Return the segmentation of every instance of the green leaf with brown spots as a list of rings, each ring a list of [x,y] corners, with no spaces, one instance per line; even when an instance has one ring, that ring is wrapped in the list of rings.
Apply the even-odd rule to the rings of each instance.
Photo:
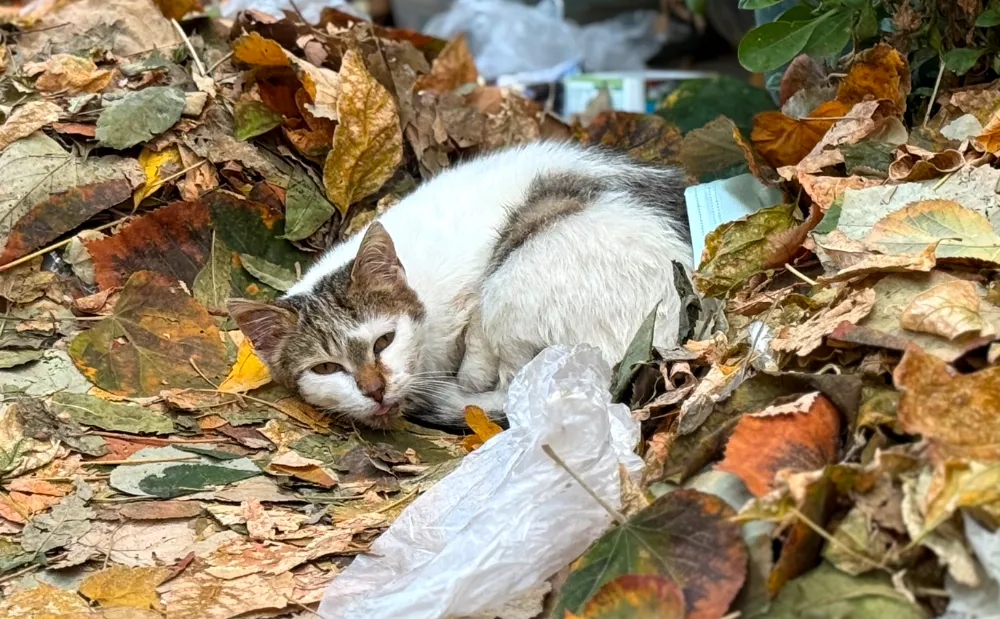
[[[100,428],[104,430],[137,434],[143,433],[166,434],[174,432],[175,428],[170,418],[164,414],[135,405],[112,402],[99,397],[83,394],[58,393],[52,397],[51,405],[57,413],[66,414],[80,424]]]
[[[232,251],[257,257],[295,272],[296,261],[300,264],[300,268],[304,272],[310,261],[310,255],[297,249],[283,237],[285,233],[285,220],[280,210],[270,205],[246,199],[226,191],[215,191],[204,196],[203,200],[208,206],[217,235]]]
[[[70,344],[69,353],[77,367],[95,384],[105,390],[125,396],[154,396],[167,389],[197,387],[210,388],[206,378],[217,381],[230,371],[226,353],[218,329],[204,307],[185,293],[176,281],[157,273],[142,271],[131,276],[123,289],[111,315],[75,337]]]
[[[560,593],[553,617],[563,617],[566,611],[580,613],[590,599],[607,583],[624,574],[652,574],[669,578],[677,583],[683,591],[687,619],[716,619],[724,614],[740,589],[745,578],[747,555],[738,524],[732,521],[735,511],[718,497],[689,489],[683,489],[666,494],[602,536],[576,562]]]
[[[676,161],[681,141],[681,134],[677,127],[656,115],[617,111],[606,111],[599,114],[588,124],[582,139],[585,144],[597,144],[611,147],[625,152],[634,159],[645,162],[658,163],[668,163]]]
[[[565,619],[684,619],[685,613],[683,592],[674,580],[660,576],[648,574],[627,574],[605,583],[588,601],[579,614],[568,613]]]
[[[244,141],[266,133],[279,126],[283,119],[282,115],[273,111],[262,102],[253,100],[244,100],[236,103],[234,111],[234,118],[236,126],[234,136],[237,140]]]

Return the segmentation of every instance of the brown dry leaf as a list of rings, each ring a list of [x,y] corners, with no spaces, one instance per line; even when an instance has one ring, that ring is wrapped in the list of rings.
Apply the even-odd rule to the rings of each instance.
[[[201,0],[153,0],[154,2],[166,18],[179,20],[189,13],[203,11],[203,5]]]
[[[230,372],[219,386],[220,391],[239,393],[249,391],[268,384],[271,380],[268,368],[255,353],[252,344],[249,339],[245,339],[240,343],[237,353],[237,358]]]
[[[740,477],[754,496],[761,496],[771,491],[776,474],[781,470],[812,471],[821,468],[835,461],[841,423],[840,414],[830,401],[817,391],[786,404],[773,406],[758,412],[743,415],[738,422],[726,446],[725,457],[716,468],[733,473]]]
[[[113,75],[112,71],[98,69],[95,63],[91,59],[69,54],[56,54],[41,63],[29,63],[24,69],[31,75],[41,73],[34,85],[39,91],[62,94],[95,93],[102,90],[109,85]]]
[[[161,501],[143,502],[124,505],[117,511],[122,517],[134,520],[165,520],[190,518],[200,515],[202,509],[200,504],[195,501]],[[122,458],[115,458],[120,459],[126,458],[132,454],[127,454]]]
[[[39,100],[29,102],[15,109],[0,128],[0,152],[10,144],[33,133],[38,130],[59,120],[62,109],[59,105],[48,101]]]
[[[898,418],[903,429],[909,433],[920,434],[936,448],[942,457],[955,457],[983,460],[1000,460],[1000,367],[992,367],[968,374],[959,374],[943,361],[915,347],[910,347],[893,373],[894,384],[902,393],[898,407]]]
[[[582,141],[586,144],[600,144],[624,151],[635,160],[663,164],[676,162],[682,137],[676,126],[669,124],[661,116],[609,110],[601,112],[587,125]]]
[[[449,42],[446,46],[433,61],[430,74],[418,76],[414,86],[415,91],[427,90],[435,92],[450,92],[467,83],[476,81],[478,76],[474,58],[469,49],[464,34],[460,34]]]
[[[963,156],[958,150],[948,149],[938,152],[933,152],[911,145],[903,144],[898,148],[895,161],[889,166],[888,173],[890,179],[899,182],[911,182],[932,179],[960,169],[966,163]]]
[[[289,62],[288,56],[283,48],[276,41],[262,37],[258,32],[252,32],[238,38],[232,42],[233,55],[238,60],[251,65],[260,66],[287,66]]]
[[[205,572],[189,570],[161,587],[166,608],[166,619],[227,619],[248,614],[254,611],[282,610],[288,607],[295,592],[295,578],[289,571],[272,577],[262,574],[250,574],[243,577],[225,580],[213,577]]]
[[[883,182],[879,179],[869,178],[858,176],[841,177],[827,176],[820,176],[804,173],[798,173],[798,181],[802,188],[811,199],[817,205],[825,212],[839,195],[848,189],[862,189],[879,185]]]
[[[782,327],[771,343],[772,349],[779,352],[795,352],[797,356],[805,357],[822,345],[824,337],[832,333],[843,322],[854,324],[870,313],[876,299],[874,290],[868,288],[850,292],[846,298],[834,306],[823,310],[800,325]]]
[[[467,425],[473,430],[473,434],[465,437],[462,442],[462,445],[466,450],[471,451],[484,443],[492,437],[502,431],[501,427],[490,420],[485,411],[479,407],[471,405],[465,407],[465,420]]]
[[[171,569],[164,567],[128,567],[115,565],[89,575],[79,584],[79,593],[104,606],[125,606],[143,609],[158,609],[160,605],[156,587],[170,575]]]
[[[965,335],[981,333],[985,328],[989,328],[980,315],[980,297],[975,285],[970,281],[958,280],[937,285],[919,294],[904,308],[900,317],[900,325],[905,329],[934,334],[953,340]]]
[[[26,524],[32,515],[45,511],[59,501],[59,496],[52,496],[12,491],[8,493],[0,493],[0,517],[19,524]]]
[[[834,230],[821,241],[817,243],[818,247],[830,262],[838,271],[831,275],[821,276],[818,280],[824,283],[858,280],[876,273],[899,272],[930,272],[936,265],[935,253],[938,243],[932,243],[918,253],[911,253],[888,255],[882,254],[868,244],[848,237],[839,230]]]
[[[782,75],[780,83],[779,105],[783,105],[797,92],[806,88],[824,86],[829,83],[826,74],[820,63],[807,54],[799,54],[789,64]]]
[[[358,52],[350,49],[344,56],[340,70],[341,94],[337,103],[339,123],[335,129],[332,148],[325,161],[323,177],[327,197],[344,215],[351,204],[377,191],[394,173],[402,158],[402,132],[399,125],[397,109],[389,92],[370,74]]]
[[[911,87],[909,66],[905,57],[888,44],[880,43],[873,47],[858,53],[847,74],[838,86],[837,100],[852,106],[865,100],[888,100],[892,105],[892,114],[901,116],[905,109],[905,103]]]
[[[776,167],[797,164],[816,147],[826,133],[834,124],[834,120],[812,120],[816,118],[844,116],[849,108],[837,101],[828,101],[810,112],[808,119],[796,119],[775,111],[761,112],[754,117],[750,139],[753,145],[770,164]]]
[[[6,619],[37,619],[45,614],[59,617],[65,614],[87,612],[89,608],[83,598],[73,592],[58,588],[42,581],[34,588],[17,590],[0,602],[0,615]]]
[[[305,563],[332,554],[344,552],[350,548],[353,534],[350,530],[334,529],[323,533],[304,546],[299,546],[278,542],[270,542],[265,545],[240,538],[234,539],[220,546],[205,558],[207,564],[206,573],[217,578],[228,580],[254,574],[277,576]]]
[[[337,476],[323,467],[323,461],[304,457],[292,450],[287,452],[271,460],[267,467],[268,472],[279,475],[287,475],[327,488],[335,486],[338,482]]]
[[[973,138],[973,142],[978,149],[985,152],[995,154],[1000,153],[1000,110],[996,110],[993,114],[989,121],[980,134]]]
[[[212,243],[212,231],[208,209],[202,201],[194,202],[175,202],[134,219],[112,236],[84,243],[94,262],[98,285],[102,290],[123,286],[132,274],[144,270],[170,274],[190,287],[208,259]]]

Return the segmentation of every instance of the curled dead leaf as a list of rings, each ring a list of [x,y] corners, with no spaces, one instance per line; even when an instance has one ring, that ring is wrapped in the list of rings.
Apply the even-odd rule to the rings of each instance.
[[[906,329],[939,335],[952,340],[971,334],[978,334],[989,326],[980,315],[980,297],[976,285],[963,279],[936,285],[914,297],[910,303],[903,309],[900,318],[900,325]]]

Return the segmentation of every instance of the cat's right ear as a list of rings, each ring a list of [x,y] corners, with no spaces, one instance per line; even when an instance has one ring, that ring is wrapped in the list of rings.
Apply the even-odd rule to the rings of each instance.
[[[396,253],[393,241],[381,223],[375,221],[369,227],[361,241],[351,272],[351,285],[352,289],[397,291],[406,286],[405,271]]]
[[[228,299],[227,306],[229,313],[245,336],[249,338],[259,356],[266,361],[271,359],[276,352],[281,340],[289,333],[296,323],[296,316],[292,311],[276,305],[243,299]]]

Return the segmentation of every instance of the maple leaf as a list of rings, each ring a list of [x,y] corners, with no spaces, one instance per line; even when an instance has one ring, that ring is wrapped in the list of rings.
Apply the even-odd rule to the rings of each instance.
[[[340,121],[334,132],[333,145],[324,165],[323,179],[328,199],[344,214],[351,204],[375,192],[391,177],[402,158],[402,137],[396,106],[389,92],[371,75],[357,52],[350,50],[344,55],[340,71],[341,93],[336,107]]]
[[[465,409],[465,420],[467,425],[472,429],[474,434],[467,436],[463,441],[463,447],[470,451],[484,443],[492,437],[502,431],[501,427],[490,420],[484,410],[478,407],[469,405]]]

